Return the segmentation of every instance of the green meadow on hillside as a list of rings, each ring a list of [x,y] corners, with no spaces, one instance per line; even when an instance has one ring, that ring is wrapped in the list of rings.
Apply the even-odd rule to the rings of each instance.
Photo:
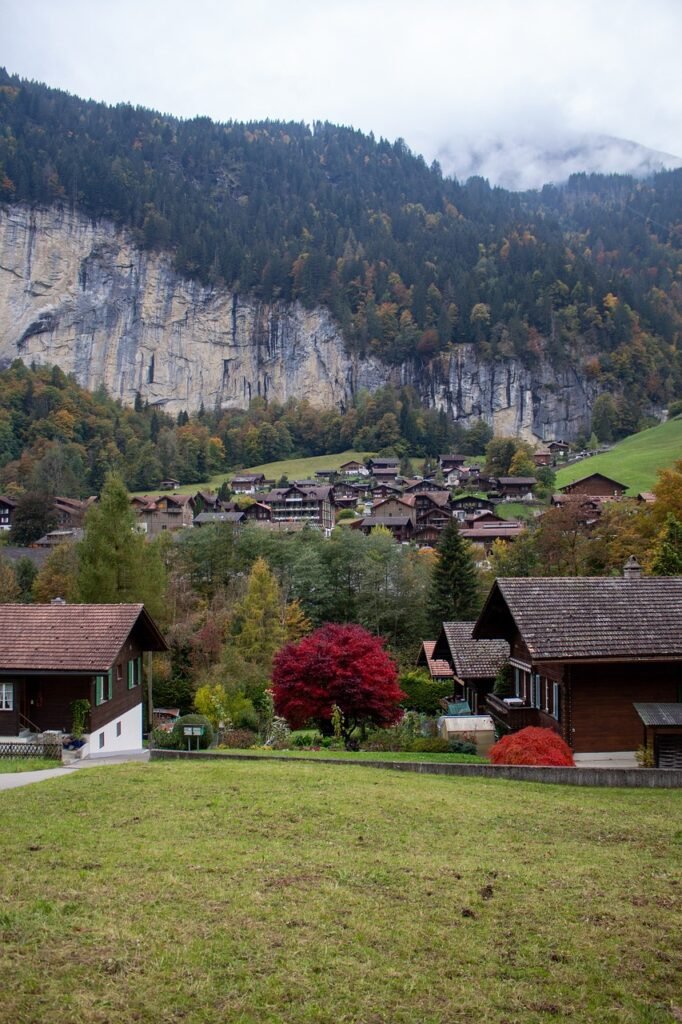
[[[561,487],[583,477],[597,472],[602,473],[628,485],[628,494],[633,496],[642,491],[651,490],[655,483],[658,470],[668,467],[682,457],[682,417],[678,417],[626,438],[607,452],[583,460],[557,472],[557,486]]]
[[[672,1024],[682,1016],[680,989],[681,792],[666,790],[583,789],[502,781],[432,777],[317,764],[225,761],[221,763],[128,765],[97,768],[2,794],[0,809],[3,855],[0,861],[0,961],[3,967],[2,1019],[20,1024],[41,1021],[57,1024],[121,1022],[207,1024],[522,1024],[597,1022],[601,1024]]]

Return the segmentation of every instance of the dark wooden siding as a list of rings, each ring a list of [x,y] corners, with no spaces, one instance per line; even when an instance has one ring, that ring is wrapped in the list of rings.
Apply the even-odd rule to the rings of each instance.
[[[573,665],[568,669],[571,737],[567,740],[577,753],[635,750],[643,741],[644,735],[643,725],[633,706],[634,702],[676,702],[678,688],[682,680],[682,664],[643,662],[582,665]]]
[[[128,661],[142,656],[142,649],[130,637],[117,657],[112,668],[113,685],[112,690],[112,698],[100,705],[96,706],[95,699],[95,685],[94,676],[91,685],[91,694],[89,698],[92,706],[90,717],[90,731],[95,731],[115,718],[122,715],[136,706],[143,700],[141,680],[132,690],[128,686]],[[117,666],[121,666],[121,678],[117,680]]]

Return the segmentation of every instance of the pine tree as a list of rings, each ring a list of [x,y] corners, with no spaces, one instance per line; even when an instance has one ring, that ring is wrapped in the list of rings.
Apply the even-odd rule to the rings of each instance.
[[[444,621],[462,621],[475,617],[479,605],[476,570],[470,546],[460,533],[458,522],[453,517],[443,531],[437,547],[437,558],[433,569],[429,605],[429,617],[434,633],[439,631]]]
[[[100,603],[143,602],[153,616],[162,615],[165,584],[165,573],[155,546],[146,544],[144,537],[136,532],[136,522],[127,491],[120,477],[112,473],[107,478],[98,504],[91,507],[86,516],[84,538],[79,546],[78,591],[81,602]]]

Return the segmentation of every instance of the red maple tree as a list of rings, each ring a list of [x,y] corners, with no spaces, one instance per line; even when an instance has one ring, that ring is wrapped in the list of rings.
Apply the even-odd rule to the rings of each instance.
[[[489,756],[492,764],[511,765],[576,767],[570,748],[560,736],[551,729],[536,727],[527,727],[519,731],[505,736],[490,749]]]
[[[403,714],[400,703],[405,696],[398,686],[396,665],[384,649],[382,641],[358,625],[327,624],[297,642],[287,645],[275,655],[273,666],[273,698],[276,712],[285,717],[293,728],[299,728],[312,719],[319,723],[331,722],[335,705],[343,714],[341,733],[347,746],[356,727],[369,723],[383,727],[395,724]]]

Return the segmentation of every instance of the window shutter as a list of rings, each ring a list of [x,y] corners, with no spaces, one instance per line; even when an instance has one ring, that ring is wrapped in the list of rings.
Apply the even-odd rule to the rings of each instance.
[[[553,716],[558,722],[560,719],[560,688],[559,683],[554,682],[553,685]]]
[[[113,695],[113,678],[114,668],[113,666],[109,669],[108,676],[108,693],[107,700],[111,700]]]
[[[129,660],[127,664],[128,689],[132,689],[135,685],[134,671],[135,669],[135,663],[133,660]]]
[[[104,699],[103,690],[104,677],[101,675],[95,676],[95,704],[98,705],[102,704]]]
[[[142,680],[142,657],[141,655],[137,657],[136,668],[136,684],[141,684]]]

